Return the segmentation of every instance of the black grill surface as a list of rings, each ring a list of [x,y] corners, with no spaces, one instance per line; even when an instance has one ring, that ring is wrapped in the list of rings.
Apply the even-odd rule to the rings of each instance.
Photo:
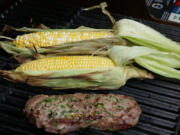
[[[85,129],[75,133],[71,133],[71,135],[110,135],[110,134],[117,135],[179,135],[180,119],[180,81],[161,77],[156,75],[156,79],[152,80],[141,80],[133,79],[128,81],[127,84],[118,90],[112,91],[81,91],[77,90],[59,91],[53,91],[51,90],[28,86],[24,84],[19,84],[6,81],[1,78],[0,81],[0,134],[3,135],[10,134],[19,135],[23,134],[28,135],[47,135],[42,129],[37,129],[34,125],[30,124],[23,114],[23,109],[26,102],[30,97],[39,94],[60,94],[80,92],[97,93],[118,93],[131,96],[137,100],[141,107],[143,112],[140,118],[139,124],[135,127],[124,131],[108,132],[104,132],[91,129]],[[82,8],[66,5],[61,2],[52,3],[51,1],[46,2],[42,0],[37,1],[33,0],[20,0],[13,4],[10,8],[0,15],[0,27],[2,28],[5,23],[15,27],[30,26],[33,19],[33,23],[38,24],[42,23],[53,28],[75,28],[82,25],[97,28],[111,28],[112,24],[106,16],[102,14],[100,10],[97,10],[85,12],[80,9]],[[146,24],[156,29],[172,39],[176,41],[180,42],[180,28],[143,20],[135,19]],[[11,69],[17,66],[16,62],[2,50],[0,50],[1,55],[0,58],[0,69]],[[132,18],[116,14],[112,14],[117,20],[123,18]],[[10,35],[15,37],[17,33],[8,33]]]

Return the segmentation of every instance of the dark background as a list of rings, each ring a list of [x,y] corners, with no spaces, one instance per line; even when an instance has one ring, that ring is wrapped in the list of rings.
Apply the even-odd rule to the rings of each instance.
[[[63,1],[68,4],[77,6],[86,7],[87,7],[99,4],[101,2],[106,1],[108,4],[108,10],[115,13],[119,13],[124,15],[131,16],[138,18],[142,18],[144,19],[151,20],[147,11],[145,3],[145,0],[60,0],[58,1]],[[16,1],[17,0],[0,0],[0,12],[4,12],[2,11],[9,7],[12,3]],[[53,2],[59,0],[50,0]]]

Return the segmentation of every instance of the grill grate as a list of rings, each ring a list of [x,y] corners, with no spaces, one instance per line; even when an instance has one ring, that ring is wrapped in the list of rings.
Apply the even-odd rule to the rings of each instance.
[[[178,135],[180,120],[180,85],[179,81],[156,76],[156,79],[152,80],[139,80],[133,79],[128,81],[126,85],[119,90],[111,91],[81,91],[77,90],[63,91],[53,91],[36,87],[33,87],[18,83],[12,83],[2,79],[0,79],[0,132],[2,135],[11,134],[15,134],[37,135],[48,134],[30,124],[23,114],[23,109],[25,104],[29,97],[38,94],[59,94],[80,92],[95,93],[118,93],[128,95],[134,97],[139,103],[142,109],[143,113],[137,126],[133,128],[123,131],[117,131],[112,133],[99,131],[91,129],[87,129],[74,133],[70,133],[73,135],[92,135],[90,134],[99,135],[107,135],[111,134],[116,135]],[[70,6],[66,6],[61,2],[53,3],[40,0],[39,1],[31,0],[19,0],[1,15],[0,22],[0,28],[5,24],[12,25],[16,27],[27,26],[31,26],[30,21],[32,17],[35,24],[42,23],[48,26],[56,28],[74,28],[83,25],[96,28],[111,28],[112,24],[105,15],[101,14],[100,10],[96,10],[87,12],[83,12],[80,8]],[[143,20],[138,20],[154,28],[163,33],[172,39],[180,42],[180,28],[157,23]],[[9,69],[13,68],[17,65],[13,59],[9,59],[7,54],[1,50],[0,63],[0,69]],[[114,13],[113,16],[117,19],[123,18],[125,17]],[[17,33],[6,33],[15,37]],[[43,5],[39,4],[43,2]]]
[[[27,1],[29,0],[19,0],[7,10],[2,14],[1,13],[1,18],[0,23],[3,23],[11,25],[18,27],[22,27],[22,24],[26,26],[31,26],[31,19],[33,19],[33,22],[39,24],[37,23],[42,23],[46,25],[51,27],[51,25],[61,28],[66,28],[68,25],[72,16],[78,9],[79,8],[68,6],[67,6],[61,2],[55,1],[53,1],[53,4],[51,1],[47,1],[39,0],[40,1],[33,0]]]

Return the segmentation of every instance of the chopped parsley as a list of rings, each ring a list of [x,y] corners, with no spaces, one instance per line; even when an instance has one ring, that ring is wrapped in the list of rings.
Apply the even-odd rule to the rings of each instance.
[[[43,101],[47,103],[53,102],[51,101],[58,99],[55,97],[51,97],[46,99]]]
[[[102,112],[96,111],[96,114],[100,114]]]
[[[123,107],[119,105],[118,104],[118,108],[121,110],[123,110]]]
[[[86,123],[89,124],[93,122],[93,120],[86,120]]]
[[[66,106],[64,105],[60,105],[61,108],[66,108]]]
[[[123,99],[118,99],[119,104],[120,103],[123,103]]]
[[[65,111],[63,111],[59,114],[64,115],[68,112],[64,110]]]
[[[104,104],[102,103],[97,103],[96,102],[95,107],[100,108],[104,107]]]
[[[56,128],[59,124],[59,122],[56,121],[55,124]]]
[[[78,113],[80,111],[76,109],[71,109],[70,112],[74,113]]]

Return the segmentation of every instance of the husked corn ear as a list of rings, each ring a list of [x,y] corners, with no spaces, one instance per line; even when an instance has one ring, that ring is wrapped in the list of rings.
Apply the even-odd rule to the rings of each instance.
[[[57,57],[49,57],[40,59],[25,63],[20,66],[15,70],[20,71],[57,71],[62,70],[79,69],[98,69],[115,67],[115,65],[111,59],[103,57],[95,56],[61,56]]]
[[[103,32],[99,31],[95,32],[56,32],[58,31],[54,32],[55,31],[51,32],[39,32],[27,34],[20,36],[17,37],[12,43],[18,47],[24,48],[25,47],[31,47],[35,46],[37,48],[50,46],[54,46],[63,43],[75,42],[77,41],[88,40],[100,38],[112,37],[113,35],[113,33],[111,32]]]

